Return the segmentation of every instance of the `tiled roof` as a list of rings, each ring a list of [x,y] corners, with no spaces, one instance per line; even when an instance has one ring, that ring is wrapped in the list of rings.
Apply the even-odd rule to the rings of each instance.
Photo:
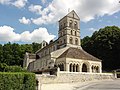
[[[82,49],[74,48],[70,47],[70,48],[66,50],[63,54],[62,54],[57,58],[64,58],[62,57],[70,58],[79,59],[90,60],[97,61],[101,61],[101,60],[89,54]]]

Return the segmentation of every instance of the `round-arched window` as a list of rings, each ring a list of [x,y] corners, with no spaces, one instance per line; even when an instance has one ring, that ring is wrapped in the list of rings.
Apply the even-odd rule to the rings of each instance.
[[[69,26],[70,27],[72,28],[73,26],[72,27],[73,21],[71,20],[70,19]]]
[[[78,29],[78,25],[76,20],[74,23],[74,28],[77,29]]]
[[[77,36],[77,32],[75,30],[75,36]]]
[[[71,35],[73,35],[73,31],[71,29]]]
[[[71,36],[69,42],[71,44],[73,44],[73,38]]]
[[[78,45],[78,39],[76,37],[75,42],[75,44]]]

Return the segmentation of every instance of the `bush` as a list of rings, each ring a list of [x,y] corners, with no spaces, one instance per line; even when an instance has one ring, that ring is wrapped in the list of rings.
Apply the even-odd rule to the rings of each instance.
[[[19,66],[8,66],[6,67],[5,67],[4,71],[7,72],[26,72],[28,71],[23,68]]]
[[[19,66],[8,66],[8,65],[4,63],[0,63],[0,71],[3,72],[27,72],[27,70]]]
[[[36,81],[35,78],[35,74],[33,73],[27,73],[19,72],[15,73],[7,72],[0,72],[0,90],[35,90]]]

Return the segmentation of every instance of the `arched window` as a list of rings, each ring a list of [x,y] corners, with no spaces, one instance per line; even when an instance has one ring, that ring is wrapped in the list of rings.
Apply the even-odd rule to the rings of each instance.
[[[78,39],[76,37],[75,42],[75,44],[78,45]]]
[[[88,65],[84,64],[82,66],[82,72],[87,72],[88,70],[87,71],[87,66]]]
[[[75,36],[77,36],[77,32],[75,30]]]
[[[73,72],[76,72],[76,67],[74,63],[73,68]]]
[[[97,65],[96,69],[96,73],[99,73],[99,67]]]
[[[72,72],[73,71],[73,67],[71,63],[69,66],[69,71]]]
[[[71,29],[71,35],[73,35],[73,31]]]
[[[79,72],[79,65],[77,63],[76,68],[76,72]]]
[[[94,66],[91,67],[92,71],[93,73],[94,71]]]
[[[73,44],[73,40],[71,36],[69,42],[71,44]]]
[[[61,67],[60,71],[64,71],[64,64],[61,64]]]
[[[74,29],[78,29],[78,26],[76,20],[74,23]]]
[[[69,26],[70,27],[72,28],[73,27],[72,23],[73,25],[73,21],[71,20],[70,19]]]

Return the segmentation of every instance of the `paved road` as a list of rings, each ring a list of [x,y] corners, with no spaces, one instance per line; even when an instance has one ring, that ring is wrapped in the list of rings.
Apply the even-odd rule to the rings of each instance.
[[[77,86],[79,87],[74,88],[74,90],[120,90],[120,79],[116,79],[116,80],[102,81],[98,82],[94,82],[81,86]]]

